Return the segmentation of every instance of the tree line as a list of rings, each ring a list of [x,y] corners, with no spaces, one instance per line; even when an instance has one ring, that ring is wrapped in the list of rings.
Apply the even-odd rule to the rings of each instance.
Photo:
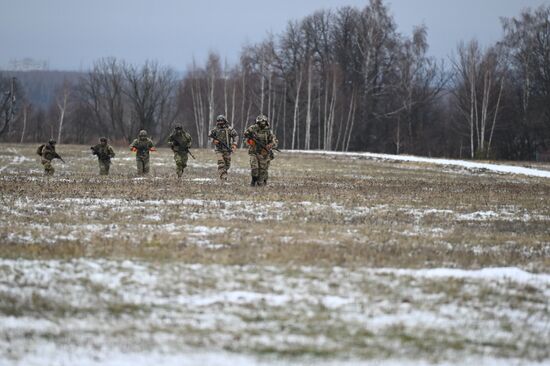
[[[228,65],[217,53],[211,53],[202,66],[193,61],[182,78],[171,68],[151,62],[136,66],[114,58],[99,59],[90,71],[59,85],[52,102],[46,108],[33,106],[25,97],[23,87],[6,76],[0,78],[1,90],[13,90],[10,99],[5,92],[2,101],[1,139],[8,141],[41,141],[54,136],[61,143],[89,143],[101,135],[120,143],[129,142],[140,129],[145,129],[159,141],[164,141],[175,123],[182,123],[200,148],[208,145],[207,133],[214,126],[216,114],[224,114],[237,130],[242,132],[260,112],[268,115],[281,147],[287,149],[315,149],[345,151],[361,151],[469,158],[491,158],[531,160],[550,149],[550,6],[524,10],[518,17],[502,19],[503,39],[484,48],[475,40],[460,42],[450,60],[438,60],[428,55],[427,30],[425,26],[415,27],[410,35],[401,35],[383,0],[371,0],[363,9],[352,7],[318,11],[300,20],[290,22],[281,34],[270,34],[260,43],[243,47],[238,64]],[[16,113],[7,107],[18,93]]]

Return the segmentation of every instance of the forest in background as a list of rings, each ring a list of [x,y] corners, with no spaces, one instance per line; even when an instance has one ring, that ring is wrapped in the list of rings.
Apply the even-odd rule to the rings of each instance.
[[[154,61],[135,66],[120,59],[106,58],[97,60],[89,72],[35,71],[20,72],[5,71],[0,73],[0,140],[12,142],[37,142],[55,138],[61,143],[92,143],[100,136],[107,136],[116,143],[125,144],[136,136],[139,129],[145,129],[160,143],[164,142],[175,123],[182,123],[193,137],[195,146],[205,147],[209,144],[207,134],[218,114],[225,114],[236,129],[241,132],[261,113],[268,114],[281,148],[373,152],[481,159],[535,160],[546,156],[550,150],[550,6],[524,10],[518,17],[502,19],[503,37],[495,44],[483,47],[474,39],[460,42],[450,59],[440,60],[428,56],[427,27],[420,25],[409,35],[402,35],[383,0],[372,0],[362,9],[351,7],[319,11],[299,20],[289,22],[285,32],[267,35],[263,42],[242,47],[239,64],[229,65],[220,54],[212,52],[204,64],[190,63],[183,75]]]

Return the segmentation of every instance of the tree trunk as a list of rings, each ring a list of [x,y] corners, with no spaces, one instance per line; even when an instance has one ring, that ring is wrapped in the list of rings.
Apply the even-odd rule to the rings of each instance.
[[[311,61],[308,61],[308,70],[307,93],[307,102],[305,134],[305,142],[304,146],[305,150],[310,150],[311,130],[311,118],[312,120],[311,111],[311,105],[312,83],[312,66]]]
[[[299,113],[299,100],[302,81],[302,73],[300,70],[298,83],[296,89],[296,95],[294,109],[293,123],[292,136],[292,140],[291,149],[294,149],[295,147],[297,128],[298,119]]]
[[[21,136],[20,143],[23,143],[24,141],[26,131],[27,121],[27,112],[28,106],[25,104],[23,107],[23,126]]]
[[[488,141],[486,157],[489,158],[489,155],[491,147],[494,130],[500,105],[501,97],[503,89],[504,77],[502,77],[501,80],[500,87],[495,110],[493,118],[493,121],[490,134],[489,141]]]
[[[60,111],[60,116],[59,121],[58,132],[57,141],[60,145],[62,143],[61,139],[64,120],[65,113],[66,109],[68,95],[68,91],[64,88],[63,95],[63,102],[57,104]]]

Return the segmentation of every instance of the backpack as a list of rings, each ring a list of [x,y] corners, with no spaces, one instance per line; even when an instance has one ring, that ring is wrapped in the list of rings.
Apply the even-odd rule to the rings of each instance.
[[[42,156],[42,151],[45,146],[45,144],[43,144],[39,146],[36,151],[37,155]]]

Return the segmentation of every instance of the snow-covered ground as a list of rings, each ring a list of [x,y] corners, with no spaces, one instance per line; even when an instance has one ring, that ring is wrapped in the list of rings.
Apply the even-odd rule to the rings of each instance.
[[[550,337],[550,272],[547,267],[550,250],[550,217],[548,172],[500,165],[375,154],[313,155],[320,152],[281,154],[272,162],[270,186],[259,189],[249,187],[248,157],[245,151],[235,153],[229,182],[219,183],[213,152],[198,149],[182,180],[175,180],[173,156],[166,148],[153,155],[151,177],[135,177],[134,158],[126,151],[117,152],[110,177],[97,177],[97,163],[82,146],[60,146],[67,165],[55,161],[56,175],[45,179],[32,145],[8,145],[0,155],[0,333],[0,365],[338,365],[550,365],[547,341]],[[391,164],[391,158],[410,163]]]
[[[254,266],[190,265],[168,262],[160,263],[83,259],[66,261],[52,260],[5,260],[0,260],[0,364],[5,365],[131,365],[169,364],[238,365],[340,365],[379,364],[384,365],[461,364],[498,365],[532,364],[550,362],[550,352],[546,342],[550,337],[548,299],[550,295],[550,275],[529,273],[516,268],[497,268],[480,270],[430,269],[408,270],[390,269]]]
[[[285,150],[285,153],[302,154],[317,154],[324,155],[356,157],[379,160],[388,160],[406,162],[422,163],[449,166],[454,166],[472,170],[484,170],[507,174],[517,174],[537,177],[550,178],[550,171],[536,169],[509,165],[499,164],[482,163],[462,160],[446,159],[422,157],[405,155],[396,155],[362,152],[363,153],[347,152],[324,151],[306,150]]]
[[[0,222],[0,232],[5,231],[7,242],[24,243],[55,243],[61,241],[89,242],[95,240],[123,237],[134,243],[139,243],[159,232],[177,238],[186,238],[187,243],[214,248],[222,246],[212,241],[214,236],[225,233],[224,223],[239,220],[260,223],[266,221],[283,222],[287,220],[310,222],[322,221],[324,217],[330,217],[331,222],[349,223],[364,222],[376,217],[401,214],[406,221],[419,225],[427,219],[443,222],[471,222],[486,223],[503,221],[528,223],[533,222],[547,222],[550,226],[550,215],[544,211],[530,211],[510,205],[501,207],[497,210],[471,211],[458,211],[404,206],[396,208],[389,205],[351,206],[304,201],[298,202],[238,200],[211,200],[191,198],[159,200],[146,200],[111,198],[40,198],[22,197],[11,201],[5,198],[5,204],[0,206],[0,215],[11,219]],[[428,229],[419,226],[417,231],[404,232],[405,235],[427,235],[432,229],[432,235],[444,234],[449,228],[439,227]],[[189,220],[207,222],[206,226],[200,223],[189,224]],[[338,244],[326,237],[325,244]],[[27,220],[35,221],[29,224]]]

